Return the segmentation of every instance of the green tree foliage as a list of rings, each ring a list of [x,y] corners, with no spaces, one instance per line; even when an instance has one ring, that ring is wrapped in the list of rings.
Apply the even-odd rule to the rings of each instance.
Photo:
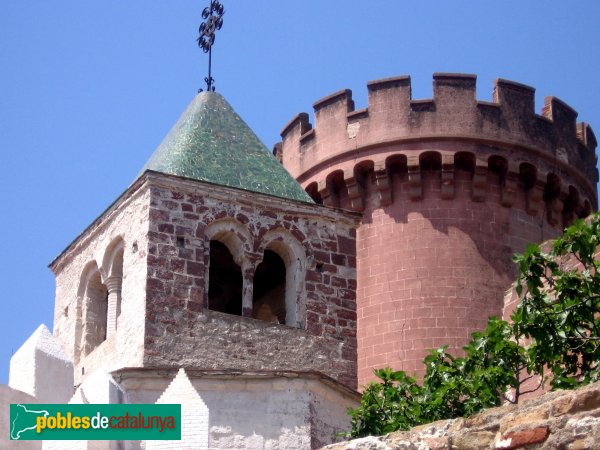
[[[516,255],[514,259],[519,269],[516,290],[520,300],[509,322],[492,317],[483,331],[473,333],[471,341],[464,347],[464,357],[454,357],[443,347],[432,351],[424,360],[426,371],[422,383],[402,372],[387,368],[375,370],[375,375],[382,381],[369,384],[364,391],[359,408],[349,410],[352,422],[350,437],[383,434],[438,420],[466,416],[506,402],[516,403],[522,395],[539,389],[548,381],[552,389],[577,387],[600,379],[600,285],[599,262],[595,259],[600,241],[600,216],[595,215],[585,220],[577,221],[545,251],[540,245],[530,245],[522,255]]]

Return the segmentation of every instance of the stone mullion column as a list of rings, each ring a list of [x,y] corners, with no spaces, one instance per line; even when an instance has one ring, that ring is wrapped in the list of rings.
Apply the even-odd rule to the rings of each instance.
[[[82,330],[80,346],[83,356],[87,355],[93,350],[92,339],[93,334],[92,325],[94,318],[95,313],[91,309],[93,302],[93,297],[88,290],[85,295],[83,301],[82,310],[83,308],[82,318],[83,316],[82,325]]]
[[[116,331],[117,325],[117,318],[120,312],[122,278],[119,276],[112,276],[107,278],[105,282],[108,292],[107,320],[106,329],[106,335],[107,339]]]

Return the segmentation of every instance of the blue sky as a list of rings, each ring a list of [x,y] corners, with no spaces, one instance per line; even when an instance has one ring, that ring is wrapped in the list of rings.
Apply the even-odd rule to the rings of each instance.
[[[62,0],[19,0],[0,3],[0,150],[3,164],[0,179],[0,230],[2,302],[0,317],[0,383],[7,383],[9,358],[41,322],[52,328],[55,281],[47,265],[126,188],[203,83],[208,58],[195,45],[201,10],[209,1],[173,0],[108,0],[98,1]],[[413,98],[430,98],[433,72],[458,72],[478,74],[478,98],[490,101],[493,79],[500,77],[535,86],[538,113],[547,94],[559,97],[579,112],[579,120],[591,123],[600,137],[599,85],[600,3],[596,0],[563,1],[553,0],[413,0],[334,0],[274,1],[223,0],[226,10],[223,27],[215,42],[213,65],[216,86],[270,149],[279,139],[279,131],[292,116],[301,111],[312,112],[312,102],[341,88],[352,88],[357,108],[366,107],[366,84],[369,80],[406,74],[413,78]]]

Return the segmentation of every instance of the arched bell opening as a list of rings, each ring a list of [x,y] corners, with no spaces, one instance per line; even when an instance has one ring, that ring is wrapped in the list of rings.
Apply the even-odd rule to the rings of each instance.
[[[80,350],[81,356],[86,356],[106,340],[107,336],[108,290],[106,286],[102,281],[100,272],[94,265],[85,278],[85,286],[83,289],[82,328]]]
[[[241,268],[235,261],[227,246],[223,243],[217,240],[210,240],[209,274],[208,309],[234,315],[242,315],[242,304],[243,278]]]
[[[286,267],[284,262],[280,256],[275,252],[271,250],[265,250],[262,262],[257,266],[254,277],[253,288],[253,310],[252,317],[256,319],[274,323],[286,324]]]

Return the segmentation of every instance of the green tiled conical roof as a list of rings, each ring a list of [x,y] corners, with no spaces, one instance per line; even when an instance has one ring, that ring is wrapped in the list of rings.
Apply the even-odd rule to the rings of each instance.
[[[213,92],[201,92],[193,100],[153,154],[142,170],[150,170],[271,195],[283,198],[313,203],[311,199],[296,181],[273,156],[247,125],[220,94]]]

